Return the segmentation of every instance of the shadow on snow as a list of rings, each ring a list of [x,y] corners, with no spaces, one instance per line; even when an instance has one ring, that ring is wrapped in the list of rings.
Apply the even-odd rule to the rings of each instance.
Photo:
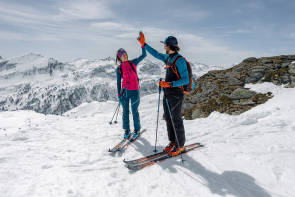
[[[251,176],[245,173],[237,171],[225,171],[221,174],[211,171],[207,169],[200,163],[196,161],[188,155],[184,153],[184,164],[180,165],[180,162],[175,159],[171,159],[157,164],[164,169],[168,169],[171,173],[177,173],[179,169],[180,171],[189,176],[195,181],[204,185],[208,187],[213,194],[217,194],[223,196],[229,195],[233,195],[239,197],[272,197],[263,188],[256,184],[255,179]],[[134,143],[135,149],[143,155],[151,154],[151,152],[155,148],[148,141],[143,138],[141,138]],[[201,179],[196,178],[186,171],[186,169],[190,171],[199,177],[201,177]],[[161,147],[157,147],[158,151],[162,149]],[[130,171],[131,174],[135,172]],[[141,170],[147,170],[146,168]]]

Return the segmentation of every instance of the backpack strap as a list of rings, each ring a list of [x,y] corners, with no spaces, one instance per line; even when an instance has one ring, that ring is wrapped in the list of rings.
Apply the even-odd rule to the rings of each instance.
[[[132,61],[128,61],[129,64],[133,71],[137,74],[137,73],[133,65],[133,62]],[[121,77],[123,77],[122,66],[122,62],[119,66],[119,71],[121,75]]]
[[[173,62],[171,66],[170,66],[173,72],[176,74],[178,79],[180,79],[180,74],[179,76],[178,70],[176,66],[176,64],[177,60],[181,58],[183,56],[180,55],[176,57]]]
[[[131,61],[128,61],[129,64],[134,72],[137,74],[137,73],[133,65],[135,64]]]
[[[119,66],[119,71],[121,75],[121,78],[123,78],[122,66],[122,62]]]

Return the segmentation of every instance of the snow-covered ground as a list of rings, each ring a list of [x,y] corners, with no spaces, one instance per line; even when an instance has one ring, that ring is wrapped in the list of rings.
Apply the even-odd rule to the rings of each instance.
[[[294,101],[295,89],[287,89],[267,83],[258,85],[246,85],[252,89],[258,91],[271,91],[275,94],[268,102],[238,116],[232,116],[215,112],[207,118],[189,121],[185,120],[187,143],[200,142],[205,144],[206,148],[190,152],[184,156],[185,163],[180,165],[179,158],[174,158],[137,172],[130,172],[123,164],[122,159],[132,159],[151,153],[154,148],[156,115],[157,107],[157,94],[149,95],[142,98],[140,108],[140,112],[142,124],[148,131],[124,153],[112,155],[106,151],[122,138],[121,119],[118,125],[108,125],[117,104],[111,101],[86,103],[68,112],[63,116],[45,115],[29,111],[0,112],[0,191],[1,197],[56,197],[137,196],[193,196],[207,197],[216,196],[257,197],[293,197],[295,192],[295,105]],[[168,143],[165,122],[160,119],[158,150]]]

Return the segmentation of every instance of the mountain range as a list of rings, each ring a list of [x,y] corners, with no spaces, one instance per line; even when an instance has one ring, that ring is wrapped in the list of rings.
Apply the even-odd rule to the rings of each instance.
[[[116,71],[117,66],[114,59],[110,57],[102,59],[88,60],[90,59],[77,59],[71,62],[62,62],[53,58],[49,58],[39,54],[30,53],[20,57],[10,58],[0,58],[0,111],[27,110],[33,110],[40,113],[47,114],[56,114],[60,115],[85,102],[97,101],[101,102],[109,100],[117,100]],[[141,87],[140,92],[142,96],[158,92],[157,81],[165,75],[164,63],[157,61],[152,61],[146,58],[137,66]],[[210,66],[195,62],[191,62],[192,68],[195,78],[197,78],[210,70],[218,70],[223,68],[216,66]]]

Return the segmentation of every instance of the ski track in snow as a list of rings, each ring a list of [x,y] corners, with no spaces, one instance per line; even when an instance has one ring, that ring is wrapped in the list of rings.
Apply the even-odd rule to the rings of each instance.
[[[184,121],[186,132],[187,143],[200,142],[205,144],[206,148],[196,150],[184,155],[185,163],[180,165],[180,158],[174,158],[136,172],[129,171],[122,162],[123,158],[132,159],[152,153],[154,147],[158,94],[142,97],[140,108],[141,123],[148,131],[123,153],[110,154],[107,150],[119,142],[123,135],[121,127],[121,116],[119,116],[119,124],[108,125],[117,104],[113,102],[98,102],[86,103],[68,112],[64,116],[44,115],[29,111],[0,112],[0,191],[1,197],[13,197],[34,196],[43,197],[52,196],[56,197],[124,196],[223,196],[250,197],[289,197],[294,196],[295,190],[294,184],[295,180],[295,133],[295,105],[294,101],[295,89],[286,89],[267,83],[247,86],[256,91],[272,91],[275,96],[265,104],[256,107],[238,116],[232,116],[215,112],[207,118],[188,121]],[[157,150],[161,149],[168,143],[165,122],[161,119],[163,112],[161,107]]]

